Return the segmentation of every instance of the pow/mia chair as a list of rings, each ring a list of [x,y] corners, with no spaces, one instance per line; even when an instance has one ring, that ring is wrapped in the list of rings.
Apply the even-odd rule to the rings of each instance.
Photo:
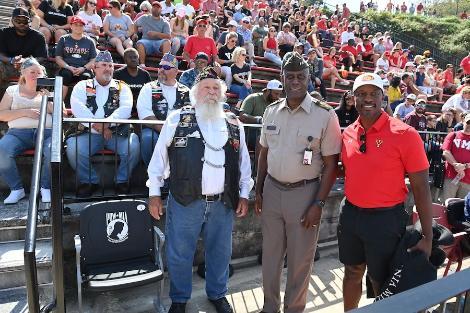
[[[164,285],[164,277],[162,257],[162,250],[165,240],[165,236],[159,228],[152,225],[152,219],[149,213],[147,205],[144,201],[136,200],[115,200],[95,203],[87,206],[80,214],[80,235],[75,235],[76,266],[79,312],[83,312],[82,301],[82,287],[90,291],[100,292],[140,286],[160,281],[160,289],[156,303],[158,311],[163,312],[162,298]]]

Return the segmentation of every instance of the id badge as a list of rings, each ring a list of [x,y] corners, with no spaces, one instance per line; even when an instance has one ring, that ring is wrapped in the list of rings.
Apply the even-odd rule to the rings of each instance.
[[[311,165],[312,163],[313,150],[307,149],[304,152],[303,161],[303,165]]]

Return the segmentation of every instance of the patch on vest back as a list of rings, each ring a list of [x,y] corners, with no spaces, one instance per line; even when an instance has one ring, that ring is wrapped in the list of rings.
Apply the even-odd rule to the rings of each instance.
[[[174,140],[174,147],[177,148],[183,148],[187,146],[188,138],[186,137],[175,137]]]

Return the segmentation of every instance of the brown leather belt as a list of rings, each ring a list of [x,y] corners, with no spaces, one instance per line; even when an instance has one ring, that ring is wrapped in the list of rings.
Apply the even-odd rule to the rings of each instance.
[[[319,181],[319,177],[312,179],[306,180],[302,180],[297,182],[291,183],[284,183],[277,180],[269,174],[268,173],[268,177],[275,183],[280,186],[284,188],[295,188],[307,185],[308,184]]]

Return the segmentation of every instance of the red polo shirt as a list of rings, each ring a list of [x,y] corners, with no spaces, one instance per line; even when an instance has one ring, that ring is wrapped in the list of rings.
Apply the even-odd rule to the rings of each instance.
[[[360,136],[365,132],[358,120],[346,128],[343,133],[342,160],[345,170],[345,194],[347,199],[355,205],[364,208],[390,207],[405,201],[408,192],[405,182],[405,174],[422,171],[430,167],[426,156],[422,140],[416,130],[397,119],[393,118],[382,112],[381,116],[366,133],[366,152],[362,153],[358,150],[361,145]]]
[[[456,132],[452,132],[447,135],[441,148],[444,151],[449,151],[454,157],[457,162],[462,163],[470,163],[470,135],[466,135],[461,131]],[[446,162],[445,165],[446,166],[445,177],[451,179],[455,178],[457,174],[453,166]],[[465,183],[470,184],[470,169],[465,169],[465,175],[461,181]]]
[[[463,68],[465,75],[470,75],[470,56],[465,56],[467,57],[463,58],[460,64],[460,67]]]

